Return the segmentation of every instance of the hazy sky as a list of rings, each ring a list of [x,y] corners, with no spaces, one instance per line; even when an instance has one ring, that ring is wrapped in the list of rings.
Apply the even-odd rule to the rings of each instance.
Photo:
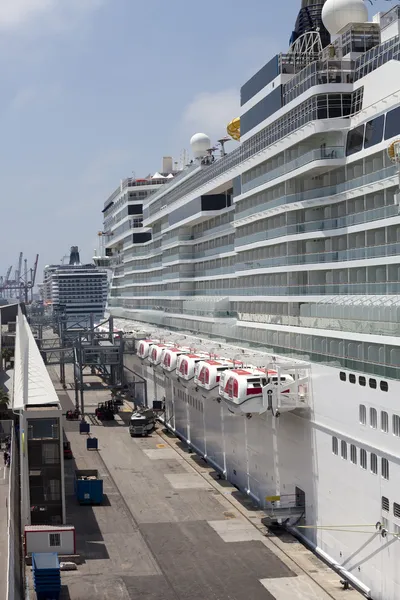
[[[0,0],[0,106],[1,144],[0,148],[1,228],[0,275],[12,264],[15,268],[19,251],[23,251],[30,267],[36,253],[40,253],[39,282],[44,264],[58,262],[74,244],[80,246],[82,259],[89,261],[97,244],[97,233],[101,228],[103,203],[122,178],[135,174],[140,177],[161,168],[161,156],[172,155],[178,160],[183,149],[189,149],[189,138],[197,131],[204,131],[214,140],[225,133],[226,123],[238,114],[240,86],[277,51],[285,51],[301,0],[277,2],[270,0],[221,0],[197,2],[180,0]],[[389,9],[391,5],[382,0],[370,12]]]

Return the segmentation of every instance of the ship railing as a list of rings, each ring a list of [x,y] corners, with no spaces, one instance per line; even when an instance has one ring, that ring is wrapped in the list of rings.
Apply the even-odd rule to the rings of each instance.
[[[287,495],[266,496],[264,510],[266,513],[268,518],[274,521],[285,521],[289,519],[299,519],[304,515],[306,508],[303,498],[295,494],[285,494]]]

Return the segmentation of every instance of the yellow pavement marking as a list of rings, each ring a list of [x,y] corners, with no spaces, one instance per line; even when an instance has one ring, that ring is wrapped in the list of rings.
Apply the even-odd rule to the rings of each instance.
[[[165,444],[157,444],[156,447],[159,448],[165,448],[166,447]]]

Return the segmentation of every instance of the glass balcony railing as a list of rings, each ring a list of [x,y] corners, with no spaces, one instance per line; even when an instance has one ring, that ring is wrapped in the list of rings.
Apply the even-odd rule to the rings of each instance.
[[[336,185],[323,187],[287,195],[272,200],[259,205],[253,206],[244,210],[240,210],[240,202],[237,204],[235,216],[239,219],[273,208],[287,204],[313,199],[317,199],[336,195],[362,186],[367,185],[395,176],[397,173],[397,166],[393,165],[380,170]]]
[[[267,230],[235,238],[235,248],[257,242],[293,235],[317,231],[328,231],[334,229],[345,228],[354,225],[370,222],[399,215],[399,209],[396,204],[387,206],[341,217],[334,218],[295,224]]]
[[[322,295],[383,295],[400,294],[400,282],[388,282],[386,283],[365,283],[331,284],[299,285],[275,286],[253,287],[241,288],[205,289],[193,291],[195,295],[241,296],[299,296]]]
[[[328,160],[344,158],[345,156],[345,152],[343,147],[327,147],[312,150],[299,157],[265,173],[245,183],[242,183],[242,193],[246,192],[295,170],[312,162],[322,160]]]
[[[233,242],[232,244],[207,249],[207,250],[196,252],[194,258],[200,258],[223,254],[223,253],[234,252],[235,250]]]
[[[174,279],[189,279],[193,277],[193,272],[174,272],[172,273],[164,273],[163,275],[163,279],[167,280]]]
[[[213,268],[198,270],[192,275],[195,277],[202,277],[209,276],[226,275],[231,274],[235,272],[235,267],[233,266],[227,266],[225,267]]]
[[[358,248],[340,251],[320,252],[286,256],[270,257],[253,261],[249,261],[236,264],[236,271],[240,271],[280,266],[288,266],[306,264],[326,263],[384,257],[400,255],[400,243],[392,243],[383,245]]]
[[[176,253],[165,256],[162,257],[162,261],[163,265],[166,264],[176,261],[184,260],[188,260],[193,258],[193,253],[191,252],[176,252]]]

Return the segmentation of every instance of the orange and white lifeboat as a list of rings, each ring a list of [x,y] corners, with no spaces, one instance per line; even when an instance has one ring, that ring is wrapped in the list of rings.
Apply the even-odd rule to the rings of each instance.
[[[260,413],[265,412],[263,398],[263,386],[267,385],[269,377],[277,376],[275,371],[268,371],[252,367],[244,367],[239,369],[227,370],[222,373],[219,384],[219,396],[224,399],[230,411],[236,414]]]
[[[151,364],[156,366],[157,365],[161,364],[166,349],[171,348],[171,344],[164,344],[158,343],[160,344],[153,344],[150,349],[149,356],[148,354],[148,359]]]
[[[196,364],[207,359],[209,355],[201,354],[188,354],[179,356],[176,371],[177,378],[178,377],[188,381],[194,378]]]
[[[140,340],[138,347],[137,354],[139,358],[144,359],[148,357],[149,356],[150,348],[154,343],[158,342],[158,340],[144,339],[146,340]]]
[[[240,366],[236,361],[227,360],[226,358],[221,360],[202,360],[196,364],[194,380],[195,384],[204,389],[210,391],[218,387],[220,382],[221,374],[228,369],[233,369]]]
[[[188,348],[173,347],[165,350],[163,357],[162,364],[162,368],[166,371],[171,372],[175,372],[177,367],[178,360],[181,355],[190,353],[190,349]]]

